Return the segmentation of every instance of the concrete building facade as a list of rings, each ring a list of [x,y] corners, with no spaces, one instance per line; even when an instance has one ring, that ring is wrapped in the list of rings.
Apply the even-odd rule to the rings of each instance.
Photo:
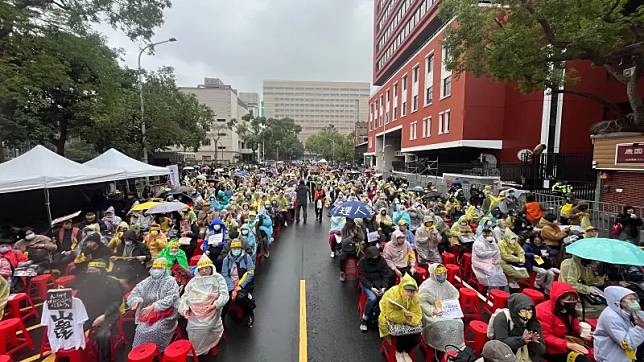
[[[258,93],[254,92],[239,92],[239,99],[246,104],[248,112],[254,117],[261,117],[260,106],[261,106],[260,101],[260,97]]]
[[[263,85],[263,101],[266,118],[291,118],[303,128],[298,138],[304,142],[309,136],[329,128],[331,124],[338,132],[349,135],[354,132],[357,121],[363,121],[367,120],[370,83],[354,82],[285,81],[281,80],[264,80]]]
[[[186,93],[194,94],[201,103],[209,107],[215,114],[214,120],[209,131],[207,133],[206,139],[196,153],[191,157],[197,162],[209,163],[213,162],[222,163],[229,163],[236,162],[242,159],[242,154],[247,153],[242,141],[235,132],[227,127],[227,123],[232,119],[241,120],[243,116],[249,113],[248,106],[242,100],[235,89],[228,85],[218,78],[205,78],[204,83],[195,87],[181,87],[180,90]]]

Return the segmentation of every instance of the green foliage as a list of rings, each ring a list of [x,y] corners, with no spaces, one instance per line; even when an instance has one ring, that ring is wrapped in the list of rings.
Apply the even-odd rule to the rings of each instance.
[[[297,136],[301,131],[301,126],[297,125],[292,119],[288,118],[277,119],[269,118],[263,122],[263,129],[260,135],[259,140],[264,143],[265,158],[275,160],[291,160],[303,156],[303,147]]]
[[[355,157],[353,137],[347,135],[343,135],[333,131],[325,130],[313,135],[309,137],[306,143],[306,150],[310,152],[318,155],[332,162],[353,162]]]
[[[448,27],[443,44],[451,55],[446,66],[457,73],[472,72],[477,75],[485,74],[495,79],[516,84],[525,92],[542,90],[546,87],[557,89],[560,85],[575,82],[581,75],[564,62],[572,60],[585,60],[605,69],[617,80],[627,85],[627,93],[636,121],[644,122],[644,108],[641,97],[637,91],[637,81],[642,75],[644,47],[644,4],[631,0],[586,0],[582,1],[560,0],[493,0],[486,6],[478,6],[478,0],[446,0],[442,2],[441,16],[445,19],[456,19],[455,25]],[[619,108],[607,100],[592,94],[575,91],[575,94],[593,99],[618,112]],[[636,66],[636,75],[630,79],[623,76],[623,69]],[[562,70],[565,66],[566,70],[564,77]],[[567,89],[563,91],[574,93]]]

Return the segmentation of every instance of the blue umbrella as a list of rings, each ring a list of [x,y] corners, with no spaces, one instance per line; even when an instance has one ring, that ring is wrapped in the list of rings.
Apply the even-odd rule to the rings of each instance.
[[[363,202],[357,201],[346,201],[336,207],[332,210],[332,216],[342,216],[353,219],[356,218],[362,218],[371,217],[375,215],[375,211],[369,206]]]
[[[583,238],[566,247],[566,252],[579,257],[586,259],[599,261],[607,263],[627,265],[644,266],[644,251],[631,243],[615,239],[603,238]]]
[[[246,177],[248,175],[248,171],[244,170],[240,170],[236,172],[235,172],[234,176],[237,177]]]

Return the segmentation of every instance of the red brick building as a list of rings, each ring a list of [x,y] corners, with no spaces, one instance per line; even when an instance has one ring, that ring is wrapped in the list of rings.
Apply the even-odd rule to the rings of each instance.
[[[610,116],[601,104],[575,95],[557,93],[551,96],[548,91],[523,94],[511,86],[467,73],[457,77],[444,68],[444,60],[448,55],[440,44],[446,24],[438,18],[439,0],[374,0],[374,33],[373,83],[381,88],[369,99],[368,150],[365,154],[365,162],[382,170],[390,170],[393,163],[400,163],[417,157],[440,158],[440,162],[470,162],[484,158],[491,163],[519,163],[518,153],[542,143],[548,146],[547,152],[574,153],[586,154],[590,163],[592,146],[589,129],[595,123]],[[604,70],[582,62],[568,62],[567,70],[574,68],[581,80],[569,89],[595,92],[614,102],[626,103],[625,89],[622,84],[610,78]]]

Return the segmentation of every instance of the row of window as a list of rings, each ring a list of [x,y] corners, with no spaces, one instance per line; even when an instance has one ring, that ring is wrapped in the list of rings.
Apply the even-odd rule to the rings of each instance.
[[[347,100],[346,102],[343,100],[331,100],[327,101],[317,100],[306,101],[305,99],[281,99],[277,98],[276,101],[275,106],[289,107],[296,106],[304,106],[321,108],[349,108],[354,109],[356,104],[356,100]]]
[[[392,20],[384,33],[381,37],[377,45],[377,50],[381,49],[389,38],[393,32],[396,27],[405,16],[412,2],[411,0],[403,0],[401,5],[393,20]],[[378,22],[375,34],[379,34],[380,28],[381,30],[383,24],[385,23],[389,16],[393,7],[393,3],[397,1],[393,0],[388,6],[384,14]]]
[[[375,129],[398,119],[398,82],[393,83],[393,117],[390,117],[390,91],[388,88],[384,94],[384,100],[382,93],[377,101],[370,104],[369,123],[368,121],[369,129]],[[424,107],[430,106],[433,102],[434,54],[432,50],[425,58],[424,70],[425,72],[424,93],[422,93],[424,98]],[[446,49],[442,47],[441,51],[440,94],[441,99],[451,96],[452,88],[452,73],[446,69],[445,64],[449,56]],[[417,112],[423,100],[419,99],[420,87],[420,65],[416,64],[412,69],[411,113]],[[401,117],[407,116],[407,108],[408,74],[402,75],[402,90]]]
[[[300,93],[306,91],[310,92],[315,91],[314,95],[315,94],[319,94],[321,93],[326,94],[329,92],[335,92],[343,94],[362,94],[369,93],[369,89],[367,88],[356,89],[352,88],[323,88],[301,87],[264,87],[263,90],[264,93],[271,93],[277,91],[282,91]]]
[[[398,35],[389,47],[379,59],[376,64],[376,68],[377,70],[381,69],[384,65],[396,51],[397,48],[403,43],[406,38],[420,21],[421,19],[437,0],[424,0],[423,2],[414,15],[398,33]],[[376,53],[384,46],[391,35],[393,34],[397,24],[403,16],[399,13],[378,42],[376,46]],[[401,9],[401,11],[404,7],[406,13],[405,3]]]
[[[438,135],[449,133],[450,129],[451,110],[446,110],[442,112],[439,112],[438,123]],[[428,138],[431,136],[432,120],[432,116],[422,119],[422,138]],[[410,123],[409,134],[409,140],[412,141],[417,139],[417,131],[418,121],[413,121],[415,122]]]

